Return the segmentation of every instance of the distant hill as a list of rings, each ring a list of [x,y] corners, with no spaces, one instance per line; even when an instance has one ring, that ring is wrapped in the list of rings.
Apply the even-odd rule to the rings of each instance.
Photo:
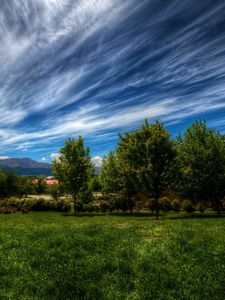
[[[34,175],[43,175],[48,176],[52,174],[51,164],[47,163],[39,162],[33,160],[29,158],[9,158],[5,159],[0,159],[0,169],[10,172],[10,171],[16,174],[17,175],[25,175],[29,176]],[[100,167],[96,166],[95,169],[94,174],[98,176],[100,169]]]
[[[33,160],[29,158],[7,158],[9,159],[4,159],[0,160],[0,169],[2,169],[6,171],[11,171],[18,175],[51,175],[52,171],[51,169],[51,165],[48,163],[38,162]]]

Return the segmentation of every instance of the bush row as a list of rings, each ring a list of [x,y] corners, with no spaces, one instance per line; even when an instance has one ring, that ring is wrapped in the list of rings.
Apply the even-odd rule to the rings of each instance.
[[[7,199],[0,200],[0,213],[9,213],[19,211],[23,212],[34,211],[52,211],[67,212],[71,210],[71,206],[70,201],[66,199],[54,200],[50,200],[42,198],[36,199],[30,199],[26,198],[26,199],[9,198]]]
[[[84,204],[80,201],[77,201],[75,207],[77,212],[111,212],[115,210],[121,210],[124,212],[129,211],[128,206],[125,201],[119,201],[115,200],[117,201],[101,201],[100,203],[96,204]],[[175,199],[171,201],[166,197],[159,199],[159,207],[162,212],[167,212],[171,211],[178,212],[183,211],[188,212],[190,213],[196,211],[194,210],[198,210],[203,213],[206,208],[202,203],[198,204],[195,207],[189,199],[183,200],[181,203],[179,200]],[[150,200],[149,209],[153,211],[155,210],[155,208],[154,201]],[[136,210],[137,209],[141,209],[137,202]]]
[[[0,200],[0,213],[13,213],[17,211],[20,211],[24,213],[31,211],[52,211],[67,212],[71,210],[70,200],[65,199],[55,200],[50,200],[42,198],[36,199],[27,199],[9,198]],[[121,201],[116,200],[112,201],[101,201],[100,203],[92,204],[84,204],[80,201],[76,201],[75,210],[78,212],[111,212],[115,210],[121,210],[125,212],[128,210],[128,207],[124,201],[120,200]],[[203,212],[207,207],[201,203],[194,205],[192,203],[189,199],[184,200],[181,202],[176,199],[171,201],[166,197],[159,199],[159,206],[160,210],[164,212],[175,211],[175,212],[184,211],[190,213],[196,210]],[[149,209],[153,211],[155,210],[155,206],[154,201],[150,200],[149,205]],[[137,206],[136,209],[140,209],[142,208]]]

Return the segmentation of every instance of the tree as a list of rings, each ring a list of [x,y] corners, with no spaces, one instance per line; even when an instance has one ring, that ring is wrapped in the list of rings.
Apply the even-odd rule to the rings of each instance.
[[[48,189],[49,194],[50,194],[54,200],[59,200],[59,199],[63,194],[63,188],[62,184],[54,184],[48,187]]]
[[[59,181],[63,183],[66,192],[70,194],[73,198],[74,204],[74,211],[76,214],[76,203],[78,199],[79,195],[82,191],[88,180],[93,176],[93,172],[94,168],[89,155],[89,147],[85,148],[83,139],[80,135],[77,140],[73,139],[69,139],[65,141],[65,145],[60,150],[60,155],[58,159],[53,161],[53,170],[56,177]]]
[[[7,191],[8,193],[6,186],[6,182],[7,174],[1,170],[0,171],[0,196],[2,197],[7,196]]]
[[[17,195],[20,197],[25,196],[25,199],[30,192],[31,195],[34,191],[33,184],[32,185],[32,180],[30,178],[23,176],[17,176]]]
[[[45,184],[44,178],[38,178],[35,186],[35,190],[38,195],[43,194],[46,190],[47,189],[46,182]]]
[[[130,134],[126,133],[126,136],[123,138],[121,135],[121,140],[118,145],[117,149],[118,163],[118,169],[120,184],[121,195],[120,196],[122,204],[123,207],[127,206],[131,213],[133,212],[133,208],[135,204],[135,197],[137,194],[139,190],[138,180],[137,175],[137,170],[133,163],[133,158],[134,158],[131,154],[130,150],[133,151],[129,147],[133,147],[133,145],[137,145],[135,143],[135,135]]]
[[[126,133],[124,136],[120,136],[121,139],[119,143],[117,152],[121,162],[122,167],[125,171],[128,180],[132,179],[128,186],[131,188],[130,193],[134,193],[137,189],[144,191],[154,198],[154,205],[156,212],[156,220],[159,216],[159,199],[170,185],[174,179],[176,172],[177,165],[176,162],[176,152],[175,143],[170,138],[170,134],[161,123],[157,122],[149,125],[148,121],[146,120],[139,130],[136,130],[130,133]],[[139,187],[136,186],[138,182]]]
[[[99,177],[98,175],[94,175],[94,177],[93,177],[91,182],[92,190],[95,192],[100,192],[101,190],[101,186],[100,182]]]
[[[196,121],[189,127],[186,130],[183,137],[179,136],[177,142],[177,146],[180,164],[182,167],[182,177],[178,185],[180,194],[184,197],[191,199],[195,203],[199,202],[204,204],[210,202],[211,202],[220,217],[220,212],[223,198],[225,197],[225,141],[222,135],[218,131],[208,128],[207,127],[205,121]]]
[[[104,158],[103,157],[102,166],[99,175],[99,181],[101,186],[102,192],[105,197],[109,197],[118,193],[120,189],[119,182],[120,184],[119,176],[119,172],[118,167],[117,158],[114,152],[110,151],[108,155]]]

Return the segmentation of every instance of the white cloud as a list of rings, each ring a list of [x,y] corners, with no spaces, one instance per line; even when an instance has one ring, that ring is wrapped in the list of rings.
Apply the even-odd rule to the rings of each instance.
[[[10,159],[9,158],[11,157],[5,156],[0,156],[0,160]]]
[[[49,160],[45,157],[42,157],[41,160],[42,161],[46,161]]]
[[[53,160],[58,160],[61,155],[60,153],[52,153],[51,155],[50,153],[50,158]]]
[[[103,161],[102,157],[98,156],[95,156],[91,158],[91,161],[96,165],[94,166],[101,167],[102,165],[102,159]]]

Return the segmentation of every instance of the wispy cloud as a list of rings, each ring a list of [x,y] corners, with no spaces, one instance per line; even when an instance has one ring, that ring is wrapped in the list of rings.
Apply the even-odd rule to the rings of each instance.
[[[2,153],[18,153],[22,151],[29,151],[30,155],[40,152],[40,160],[58,151],[64,139],[71,135],[76,136],[80,134],[84,135],[100,155],[112,146],[117,132],[137,127],[146,117],[151,120],[160,119],[170,126],[177,124],[177,130],[191,118],[205,117],[215,126],[222,128],[225,109],[225,67],[222,63],[225,58],[225,34],[223,29],[225,25],[223,13],[225,2],[202,2],[197,5],[195,1],[170,1],[104,0],[62,1],[58,0],[12,1],[3,0],[1,4],[0,17],[0,69],[1,73],[0,84],[0,141]],[[100,144],[103,150],[99,152]]]

